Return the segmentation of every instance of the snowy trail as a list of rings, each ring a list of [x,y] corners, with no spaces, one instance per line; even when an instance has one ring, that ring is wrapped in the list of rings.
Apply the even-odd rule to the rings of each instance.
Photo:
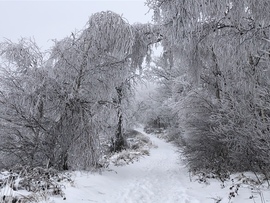
[[[111,203],[198,203],[200,202],[187,194],[188,189],[183,186],[181,182],[185,182],[188,180],[182,180],[183,178],[188,179],[186,172],[183,177],[183,172],[177,160],[179,160],[176,149],[173,145],[151,135],[147,135],[157,147],[150,150],[150,156],[142,157],[140,161],[130,165],[119,167],[112,167],[112,171],[103,172],[102,175],[96,174],[77,173],[77,177],[75,179],[75,187],[66,188],[66,195],[67,199],[64,202],[70,203],[88,202]],[[55,202],[62,202],[64,200],[55,199]],[[137,130],[144,134],[144,132],[140,129]]]
[[[158,146],[156,149],[152,149],[150,156],[138,163],[133,167],[137,169],[137,173],[133,173],[127,180],[127,185],[123,192],[121,191],[118,198],[118,202],[125,203],[138,203],[136,202],[147,203],[151,202],[158,203],[162,203],[166,202],[171,203],[194,203],[199,202],[187,195],[186,190],[181,183],[181,177],[180,166],[177,162],[179,154],[176,153],[176,148],[170,144],[163,141],[164,140],[159,139],[154,136],[148,135],[154,144]],[[142,131],[139,132],[143,133]]]
[[[232,182],[229,180],[221,185],[221,182],[215,179],[210,180],[209,184],[198,183],[193,176],[191,181],[188,172],[179,159],[179,153],[176,152],[176,147],[171,144],[159,139],[152,135],[147,135],[157,147],[150,150],[150,156],[141,157],[139,161],[132,164],[118,167],[114,166],[110,166],[111,171],[107,171],[100,174],[94,173],[78,172],[74,173],[75,177],[74,185],[67,185],[64,191],[66,195],[66,201],[59,197],[51,198],[50,203],[129,203],[218,203],[239,203],[270,202],[270,196],[269,189],[265,188],[260,192],[256,192],[247,185],[242,185],[238,194],[232,200],[229,195],[232,191]],[[135,129],[144,134],[143,129]],[[263,196],[266,201],[261,201]]]

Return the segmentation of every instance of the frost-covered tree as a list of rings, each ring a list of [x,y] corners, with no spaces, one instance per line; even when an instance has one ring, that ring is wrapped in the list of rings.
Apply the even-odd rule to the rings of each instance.
[[[131,123],[127,117],[130,111],[128,106],[133,94],[133,84],[141,67],[144,57],[150,54],[149,47],[155,42],[160,40],[157,27],[147,24],[138,24],[131,26],[118,14],[109,11],[97,13],[91,16],[85,29],[80,32],[55,43],[47,60],[43,56],[35,44],[24,41],[18,43],[6,42],[1,44],[1,58],[6,62],[2,64],[3,72],[2,76],[1,103],[2,119],[1,123],[4,127],[1,134],[6,142],[2,144],[2,153],[13,154],[19,163],[43,166],[52,166],[61,170],[70,169],[87,169],[98,166],[104,150],[104,144],[111,142],[111,150],[116,151],[122,150],[125,146],[125,128]]]
[[[112,150],[119,151],[125,147],[124,132],[125,108],[125,104],[129,98],[132,84],[132,78],[134,78],[137,70],[141,65],[144,57],[147,53],[147,49],[151,42],[151,38],[145,39],[144,33],[149,32],[151,28],[147,25],[138,25],[132,26],[123,20],[119,15],[112,12],[101,12],[91,16],[86,29],[76,37],[72,39],[68,38],[57,43],[50,59],[53,66],[53,75],[61,80],[61,83],[66,84],[66,94],[70,97],[69,101],[74,101],[71,105],[76,106],[87,105],[80,110],[87,119],[87,125],[91,122],[93,123],[88,127],[96,126],[85,134],[85,139],[93,138],[92,143],[99,143],[99,139],[101,135],[112,140]],[[100,153],[98,149],[94,149],[91,155],[95,152],[97,157]],[[78,150],[83,149],[81,146],[73,146]],[[97,144],[88,144],[97,147]],[[78,141],[80,145],[84,141]]]
[[[145,73],[147,79],[154,83],[156,87],[150,92],[149,96],[141,102],[139,107],[142,108],[141,113],[143,117],[142,121],[146,124],[146,128],[165,128],[170,136],[175,136],[176,132],[179,133],[179,129],[174,129],[177,125],[178,121],[178,115],[173,106],[178,97],[188,86],[183,83],[179,85],[176,81],[182,80],[184,76],[183,70],[178,69],[174,67],[169,67],[167,61],[166,56],[161,56],[154,59],[151,66],[146,69]]]
[[[46,115],[48,109],[46,109],[44,104],[47,98],[47,94],[44,90],[46,84],[45,71],[42,69],[44,54],[40,52],[38,47],[34,42],[23,39],[17,43],[7,42],[1,44],[1,69],[0,80],[1,86],[0,93],[1,129],[0,133],[1,139],[0,149],[4,154],[3,160],[7,165],[11,159],[19,160],[20,163],[27,164],[32,166],[37,165],[46,165],[45,161],[51,152],[43,142],[44,142],[46,138],[45,134],[48,129]]]
[[[269,89],[269,45],[268,41],[270,28],[269,2],[265,0],[255,1],[220,1],[195,0],[191,1],[163,0],[147,0],[148,5],[154,10],[154,19],[161,27],[163,38],[164,56],[166,56],[169,68],[174,67],[187,70],[188,79],[193,86],[190,91],[175,101],[175,109],[179,114],[181,126],[185,131],[183,138],[185,145],[184,152],[192,169],[207,169],[218,173],[222,170],[233,170],[237,171],[250,170],[263,172],[267,171],[269,145],[267,121],[268,117],[268,98],[267,89]],[[183,81],[175,80],[172,84],[183,83]]]

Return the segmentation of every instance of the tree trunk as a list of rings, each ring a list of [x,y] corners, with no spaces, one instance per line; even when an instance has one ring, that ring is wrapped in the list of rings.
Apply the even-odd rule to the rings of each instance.
[[[122,123],[123,118],[121,114],[120,111],[118,114],[120,113],[119,118],[118,116],[118,121],[117,128],[115,136],[115,140],[113,144],[114,144],[114,150],[115,152],[119,151],[123,151],[121,150],[125,149],[125,143],[123,134]]]
[[[116,152],[121,151],[126,148],[125,141],[123,134],[123,118],[121,106],[122,98],[122,84],[120,87],[116,88],[118,98],[117,105],[118,106],[117,113],[118,120],[116,133],[115,134],[115,140],[113,142],[113,151]]]

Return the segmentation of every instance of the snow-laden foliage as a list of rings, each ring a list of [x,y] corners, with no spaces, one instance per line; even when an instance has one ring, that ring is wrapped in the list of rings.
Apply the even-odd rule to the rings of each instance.
[[[33,40],[28,41],[24,39],[22,39],[16,44],[12,43],[11,41],[7,41],[4,43],[0,43],[1,51],[0,49],[0,54],[5,56],[5,58],[4,62],[9,62],[9,68],[13,68],[18,72],[25,72],[30,68],[36,68],[40,66],[43,62],[43,55],[40,51],[39,48]]]
[[[142,24],[130,25],[119,15],[111,11],[95,13],[90,17],[85,29],[79,33],[74,33],[60,41],[56,41],[48,55],[41,53],[38,47],[34,42],[23,39],[17,43],[8,41],[1,43],[0,53],[1,57],[1,88],[0,93],[1,129],[0,133],[1,137],[0,149],[1,153],[1,166],[11,167],[15,162],[25,165],[47,167],[53,167],[60,170],[73,169],[88,169],[100,167],[100,159],[105,151],[104,146],[110,141],[112,151],[120,151],[126,148],[125,129],[131,126],[134,119],[130,119],[132,112],[132,101],[134,84],[138,76],[137,71],[141,66],[151,44],[160,40],[158,36],[158,29],[148,24]]]
[[[1,170],[0,175],[0,194],[1,202],[9,203],[14,202],[20,202],[24,203],[29,202],[37,202],[46,201],[52,196],[58,196],[65,200],[65,193],[63,192],[64,186],[68,184],[73,186],[73,182],[70,174],[66,173],[60,173],[59,171],[52,169],[46,169],[39,167],[34,168],[21,166],[16,166],[9,170]]]
[[[124,21],[121,16],[110,11],[102,12],[94,14],[91,16],[88,22],[88,27],[82,34],[81,40],[83,40],[84,48],[91,53],[92,57],[96,58],[97,57],[102,57],[106,52],[106,55],[110,56],[119,60],[125,59],[128,55],[132,53],[132,47],[134,43],[135,34],[132,29],[131,25]]]
[[[129,164],[133,163],[137,161],[143,156],[149,156],[150,154],[149,150],[154,146],[154,145],[149,138],[135,130],[130,130],[126,132],[126,135],[127,149],[120,152],[116,153],[109,157],[108,158],[110,162],[111,163],[116,166],[120,166]]]
[[[161,69],[154,70],[154,75],[165,82],[168,75],[173,69],[181,73],[178,77],[172,77],[168,79],[168,90],[172,92],[171,97],[172,102],[170,106],[172,112],[177,112],[178,132],[185,131],[180,137],[189,166],[194,170],[208,170],[218,173],[222,171],[242,171],[249,170],[269,174],[269,105],[269,57],[270,17],[269,13],[270,5],[267,0],[257,1],[206,1],[148,0],[147,4],[154,10],[154,20],[161,25],[162,43],[164,51],[162,56],[165,66]],[[170,121],[175,123],[174,118]]]
[[[113,143],[107,143],[107,145],[103,148],[109,152],[110,153],[105,153],[105,154],[102,158],[100,163],[107,168],[108,167],[112,165],[119,166],[130,164],[140,160],[141,157],[145,156],[149,156],[149,150],[153,147],[155,146],[150,140],[148,137],[141,133],[135,130],[130,130],[125,131],[124,135],[125,139],[125,144],[126,148],[121,151],[113,152],[111,152],[112,145],[111,144]]]

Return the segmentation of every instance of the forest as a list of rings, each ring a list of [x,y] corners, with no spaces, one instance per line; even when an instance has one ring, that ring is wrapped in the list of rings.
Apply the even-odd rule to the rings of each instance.
[[[56,42],[49,52],[43,52],[33,40],[22,38],[18,43],[7,40],[0,43],[0,168],[11,168],[17,165],[30,167],[53,168],[59,171],[72,170],[91,170],[104,167],[104,156],[110,153],[122,151],[127,148],[126,135],[137,123],[142,123],[148,131],[160,130],[165,131],[169,140],[177,145],[190,171],[195,172],[213,173],[221,179],[232,173],[249,171],[262,175],[268,180],[270,175],[270,14],[270,0],[146,0],[145,4],[154,12],[152,24],[130,24],[120,15],[111,11],[106,11],[92,14],[87,23],[87,28]],[[157,88],[149,99],[136,99],[137,84],[153,82]],[[152,52],[155,46],[162,46],[161,56],[153,56]]]

